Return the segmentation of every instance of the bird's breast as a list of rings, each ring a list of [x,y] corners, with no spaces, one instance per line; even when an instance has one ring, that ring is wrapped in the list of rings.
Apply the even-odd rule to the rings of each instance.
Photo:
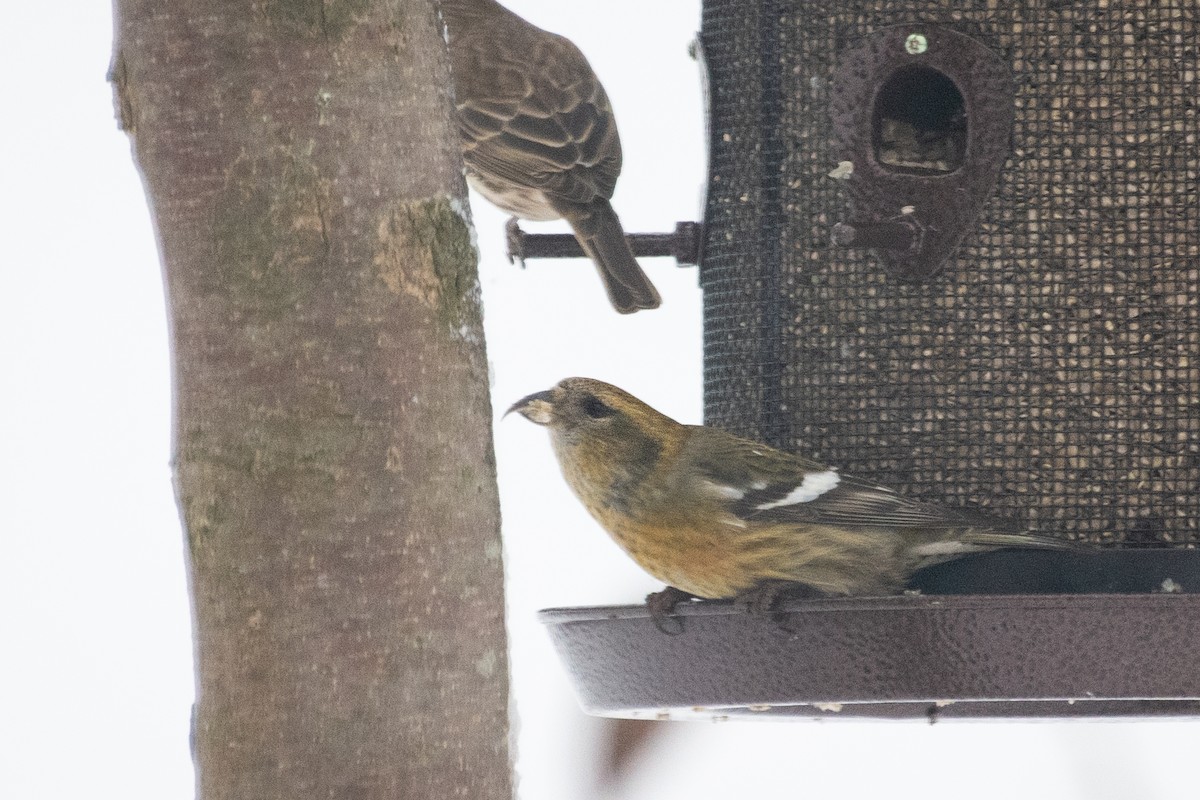
[[[510,182],[490,177],[469,169],[466,175],[469,185],[500,209],[519,218],[534,221],[547,221],[559,219],[559,215],[548,201],[544,193],[539,189],[517,185]]]
[[[737,537],[714,520],[700,526],[684,520],[650,524],[622,515],[615,519],[601,509],[595,516],[630,557],[649,573],[665,583],[701,597],[712,598],[730,598],[754,584],[756,578],[746,571],[739,555]]]

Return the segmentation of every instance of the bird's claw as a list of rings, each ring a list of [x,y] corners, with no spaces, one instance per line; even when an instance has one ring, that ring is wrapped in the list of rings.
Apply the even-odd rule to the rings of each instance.
[[[523,270],[525,266],[524,243],[525,234],[519,226],[519,219],[515,216],[509,218],[505,225],[506,243],[506,253],[509,263],[517,263]]]
[[[776,622],[780,621],[780,616],[777,610],[781,597],[787,584],[781,581],[772,580],[760,582],[750,589],[738,594],[735,598],[735,605],[752,616],[768,617]]]
[[[646,605],[653,623],[658,630],[667,635],[678,635],[683,633],[684,629],[683,620],[675,615],[675,609],[678,604],[696,598],[693,594],[668,586],[662,590],[648,594],[646,598]]]
[[[784,598],[811,597],[821,597],[822,593],[804,584],[778,580],[766,580],[735,596],[735,604],[752,616],[768,618],[772,623],[786,630],[785,621],[786,617],[778,608]]]

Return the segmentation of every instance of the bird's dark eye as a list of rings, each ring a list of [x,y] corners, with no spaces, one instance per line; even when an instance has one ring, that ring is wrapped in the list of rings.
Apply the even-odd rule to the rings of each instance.
[[[599,419],[610,416],[614,413],[614,409],[604,403],[593,395],[587,395],[582,402],[582,408],[588,416],[594,419]]]

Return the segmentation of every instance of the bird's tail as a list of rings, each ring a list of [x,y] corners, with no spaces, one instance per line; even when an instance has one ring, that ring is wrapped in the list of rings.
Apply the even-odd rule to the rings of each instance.
[[[1016,533],[971,530],[961,537],[964,543],[985,548],[1024,548],[1062,550],[1076,550],[1083,549],[1085,545],[1069,540],[1028,531]]]
[[[611,303],[618,312],[626,314],[640,310],[657,308],[662,302],[659,294],[632,254],[619,219],[610,203],[602,198],[586,204],[556,204],[556,208],[571,226],[582,248],[597,266]]]
[[[932,564],[970,553],[1009,548],[1075,551],[1088,548],[1085,544],[1028,530],[1014,521],[1001,519],[968,509],[940,509],[946,516],[942,524],[923,528],[908,549],[911,554],[922,559],[922,565]]]
[[[1016,520],[996,517],[976,509],[957,508],[943,510],[947,515],[948,527],[959,527],[959,532],[953,537],[965,545],[980,549],[1023,548],[1065,550],[1080,549],[1079,543],[1031,530]]]

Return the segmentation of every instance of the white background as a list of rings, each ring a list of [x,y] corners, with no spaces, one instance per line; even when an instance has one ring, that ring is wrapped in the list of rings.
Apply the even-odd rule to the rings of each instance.
[[[192,688],[192,659],[182,540],[169,477],[169,356],[160,271],[143,194],[124,135],[116,131],[105,76],[110,50],[110,8],[99,2],[15,3],[6,8],[0,62],[5,81],[1,151],[0,362],[4,368],[0,450],[0,798],[120,797],[129,800],[187,800],[194,790],[187,738]],[[620,788],[596,789],[592,753],[604,723],[582,715],[534,612],[550,606],[635,602],[657,586],[618,551],[568,494],[540,429],[512,417],[495,428],[503,507],[521,798],[534,800],[617,797],[652,800],[807,795],[874,798],[1169,798],[1195,794],[1196,725],[1190,723],[924,724],[671,723]],[[590,265],[583,261],[533,262],[523,272],[503,260],[502,215],[475,200],[495,409],[572,373],[610,380],[685,422],[700,421],[700,299],[694,268],[678,269],[668,258],[643,262],[665,300],[661,310],[621,318],[610,310]],[[509,0],[510,6],[538,24],[574,38],[602,77],[616,108],[625,146],[625,170],[614,201],[629,231],[670,231],[676,221],[698,219],[705,164],[697,66],[685,51],[700,22],[697,0]]]

